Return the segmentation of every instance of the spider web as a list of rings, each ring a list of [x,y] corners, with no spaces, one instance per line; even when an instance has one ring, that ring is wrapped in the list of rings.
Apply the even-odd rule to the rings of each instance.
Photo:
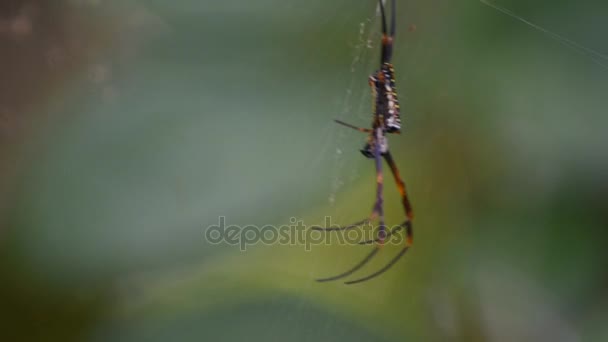
[[[59,155],[75,156],[74,160],[67,160],[76,165],[83,166],[74,162],[86,155],[98,156],[94,153],[82,153],[92,151],[102,151],[101,156],[125,151],[124,142],[131,142],[130,146],[133,153],[125,155],[114,164],[117,170],[128,170],[121,164],[134,165],[131,159],[147,167],[139,169],[132,167],[128,177],[120,176],[113,172],[104,172],[105,168],[91,162],[90,177],[77,178],[74,183],[69,183],[73,196],[64,196],[67,198],[80,199],[83,193],[91,193],[91,197],[105,196],[110,199],[104,207],[79,211],[70,212],[65,216],[60,215],[70,206],[49,206],[51,215],[39,217],[54,219],[57,224],[48,226],[54,228],[62,226],[64,222],[82,222],[87,229],[73,229],[81,234],[82,248],[61,255],[66,261],[66,270],[71,271],[72,260],[102,260],[96,267],[86,267],[95,270],[104,270],[108,264],[122,264],[133,259],[140,262],[144,260],[163,269],[167,264],[176,270],[182,262],[197,258],[186,254],[174,257],[179,251],[191,249],[195,251],[201,249],[201,241],[192,239],[193,236],[199,237],[202,217],[223,213],[230,209],[239,214],[245,210],[261,211],[278,203],[291,191],[283,190],[284,185],[297,182],[298,177],[284,176],[283,183],[277,182],[270,185],[263,183],[271,178],[278,178],[278,172],[271,177],[257,177],[257,175],[272,171],[271,167],[264,164],[276,163],[276,158],[266,159],[265,149],[273,149],[279,139],[267,144],[260,143],[268,136],[282,134],[274,128],[266,130],[253,120],[256,116],[260,119],[267,110],[268,103],[255,103],[251,93],[258,89],[257,83],[250,87],[236,88],[244,91],[240,94],[239,101],[229,98],[221,98],[222,110],[235,115],[246,113],[235,120],[227,116],[214,116],[202,125],[197,125],[200,117],[207,115],[211,117],[211,110],[201,113],[199,106],[214,100],[218,89],[203,88],[203,83],[194,83],[179,89],[183,92],[164,93],[172,87],[146,88],[152,85],[172,82],[178,86],[191,77],[192,72],[204,67],[202,64],[219,63],[220,60],[209,62],[208,49],[201,49],[198,55],[195,51],[191,51],[195,56],[190,60],[183,61],[184,46],[199,42],[200,36],[198,32],[192,35],[193,40],[186,40],[181,45],[179,40],[191,25],[208,22],[195,15],[187,17],[192,21],[180,26],[182,17],[178,16],[172,24],[180,34],[166,40],[175,41],[176,45],[168,45],[180,52],[166,56],[159,61],[157,55],[171,50],[164,44],[162,49],[149,51],[146,57],[155,56],[144,65],[122,66],[124,72],[133,68],[141,71],[132,79],[120,82],[116,81],[120,104],[115,109],[112,102],[100,111],[94,119],[87,118],[82,126],[74,126],[73,132],[83,132],[71,138],[77,143],[89,138],[89,148],[85,147],[81,150],[78,143],[67,144],[73,141],[65,139],[68,152]],[[257,307],[248,315],[239,315],[240,310],[234,310],[232,315],[224,314],[220,316],[226,322],[235,322],[235,326],[242,327],[248,321],[258,316],[263,312],[273,312],[277,316],[270,316],[257,323],[272,337],[293,335],[292,331],[279,330],[289,320],[296,322],[313,317],[322,317],[322,322],[314,321],[316,329],[312,333],[303,330],[303,338],[310,337],[310,340],[318,340],[322,335],[325,340],[329,336],[344,339],[346,332],[336,332],[336,328],[349,325],[341,323],[338,318],[324,315],[310,308],[311,297],[322,298],[320,293],[338,295],[345,291],[328,286],[320,290],[313,288],[316,284],[312,281],[318,274],[321,264],[334,261],[355,262],[350,255],[336,255],[338,260],[323,260],[321,254],[311,252],[306,258],[306,262],[316,263],[312,268],[308,278],[302,277],[294,264],[284,266],[276,276],[254,274],[249,277],[250,268],[255,268],[255,257],[242,259],[240,252],[236,250],[234,266],[232,258],[220,259],[220,255],[204,255],[201,259],[208,263],[203,266],[212,270],[200,277],[198,264],[183,274],[165,276],[164,274],[158,278],[167,279],[167,292],[160,291],[158,298],[166,299],[173,305],[167,305],[168,310],[187,310],[188,306],[181,307],[172,301],[196,306],[208,299],[213,305],[219,292],[227,299],[243,288],[235,287],[238,283],[252,284],[254,289],[265,287],[270,296],[263,298],[265,304]],[[324,118],[327,122],[319,136],[323,142],[311,165],[319,165],[323,162],[329,162],[329,184],[322,185],[322,192],[328,203],[338,214],[335,218],[335,224],[350,223],[359,217],[347,216],[345,209],[336,210],[337,204],[344,201],[345,188],[355,182],[362,183],[371,190],[375,187],[371,180],[360,180],[359,174],[364,172],[371,175],[373,171],[372,163],[362,157],[357,150],[364,144],[364,135],[337,126],[331,119],[338,118],[357,125],[367,126],[371,120],[369,88],[366,79],[367,75],[378,67],[378,48],[380,32],[380,22],[378,6],[375,2],[368,5],[367,17],[357,21],[358,25],[349,22],[351,32],[357,37],[350,44],[350,63],[348,72],[350,77],[346,82],[337,115]],[[502,13],[519,21],[513,21],[513,27],[522,23],[542,33],[594,62],[606,70],[607,62],[606,55],[557,33],[533,22],[517,14],[509,9],[493,5],[488,0],[481,0],[483,4],[492,7]],[[38,239],[41,243],[39,250],[45,250],[52,254],[65,248],[60,243],[73,240],[78,241],[75,233],[60,228],[46,231],[44,236],[35,231],[30,235],[49,237],[45,239]],[[236,48],[233,54],[222,54],[221,62],[242,73],[242,75],[233,74],[234,78],[246,83],[265,79],[252,72],[248,75],[249,61],[238,55]],[[364,302],[370,298],[380,298],[370,304],[370,309],[378,309],[388,299],[379,291],[366,291],[362,291],[355,301],[350,298],[345,310],[350,310],[352,302]],[[41,206],[47,207],[47,203],[60,203],[54,199],[57,193],[64,194],[64,188],[40,187],[33,186],[36,192],[46,189],[57,190],[46,192],[48,201],[39,200]],[[223,17],[215,15],[237,10],[216,2],[217,10],[204,18],[220,17],[212,28],[216,29],[224,26]],[[102,224],[92,225],[88,212],[102,212],[113,216]],[[174,113],[181,114],[179,118],[186,123],[184,128],[166,131],[167,122],[173,123]],[[58,163],[55,173],[50,173],[49,182],[41,185],[47,185],[64,176],[64,164]],[[256,7],[252,13],[263,13],[269,8],[268,1],[263,1],[262,4],[251,2],[241,5]],[[226,136],[215,133],[222,130],[231,132],[235,130],[240,133],[223,144],[217,144]],[[126,240],[124,251],[133,252],[121,254],[114,249],[105,246],[116,247],[116,240]],[[148,288],[143,288],[144,291],[132,291],[130,287],[125,292],[127,297],[146,296]],[[258,264],[269,264],[276,260],[281,259],[283,255],[270,254]],[[189,1],[189,7],[182,12],[189,13],[205,4],[198,1]],[[256,185],[241,192],[239,187],[230,185],[228,180],[234,180],[244,187],[248,184]],[[294,113],[283,122],[289,121],[290,125],[284,125],[284,132],[295,122],[300,122]],[[103,77],[103,68],[96,68],[95,87]],[[128,139],[131,134],[136,135],[135,141],[145,138],[147,143],[141,145],[135,144]],[[280,306],[285,299],[280,294],[286,294],[296,296],[288,304]],[[49,249],[46,240],[57,241],[61,248]],[[191,287],[185,286],[186,292],[174,284],[185,284],[184,277],[192,282]],[[371,207],[372,197],[361,198],[364,207]],[[213,67],[198,76],[225,76],[211,72]],[[175,64],[169,72],[165,71],[167,59],[171,59]],[[225,88],[226,92],[233,95],[232,86],[242,84],[236,81]],[[106,147],[111,137],[117,147],[114,151]],[[288,149],[290,162],[295,162],[297,153]],[[209,327],[217,325],[228,330],[238,330],[226,325],[210,323]],[[246,173],[244,164],[251,167],[257,167],[256,172]],[[200,317],[194,317],[192,327],[200,327]],[[180,187],[167,186],[175,179],[179,179]],[[150,1],[158,6],[171,6],[162,1]],[[88,137],[90,132],[99,132],[95,141]],[[141,330],[154,324],[143,324],[132,329]],[[399,18],[399,31],[403,32],[404,19]],[[226,183],[216,189],[217,179],[222,179]],[[198,292],[200,288],[213,296],[206,297]],[[97,128],[105,125],[115,129],[106,131]],[[201,131],[210,137],[206,140],[200,140]],[[129,130],[125,129],[125,122],[138,129]],[[165,133],[165,140],[159,140],[157,132]],[[414,198],[415,203],[426,202],[419,196]],[[184,102],[190,104],[195,109],[188,109],[182,106]],[[134,89],[145,89],[133,95],[128,93]],[[175,331],[188,331],[180,325],[175,327]],[[238,106],[239,102],[250,102],[251,106]],[[124,188],[121,196],[116,196],[114,191]],[[95,1],[72,1],[76,3],[100,3]],[[46,226],[45,220],[39,218],[39,226]],[[151,100],[151,105],[142,108],[141,104]],[[269,56],[255,53],[250,58]],[[119,98],[129,96],[133,97],[129,102]],[[260,281],[265,276],[273,279],[267,282]],[[69,239],[62,239],[62,234],[71,234]],[[166,102],[166,106],[159,110],[157,106]],[[72,203],[72,207],[80,208],[80,203]],[[173,204],[177,210],[166,211]],[[47,264],[41,263],[39,269],[47,268]],[[230,37],[241,38],[240,32]],[[162,153],[149,153],[160,148]],[[275,84],[263,83],[264,86],[273,87]],[[283,97],[289,102],[292,94]],[[106,229],[114,226],[127,229]],[[117,69],[113,75],[119,75],[122,71]],[[290,289],[296,283],[306,285],[296,285],[296,290]],[[230,42],[247,43],[239,40],[230,40]],[[202,95],[202,101],[192,101]],[[221,164],[222,168],[214,168],[214,164]],[[279,112],[272,112],[271,116],[278,116]],[[166,200],[175,198],[175,204]],[[283,150],[274,149],[276,155]],[[470,0],[471,4],[480,4],[476,1]],[[491,10],[483,15],[492,15]],[[139,157],[148,152],[149,156]],[[204,184],[205,179],[213,180]],[[265,326],[268,322],[272,323],[270,327]],[[241,13],[249,13],[240,8]],[[305,87],[315,87],[312,83]],[[255,107],[260,107],[260,111],[255,111]],[[173,163],[180,167],[170,167]],[[264,216],[268,212],[263,212],[259,216]],[[276,122],[268,120],[269,125]],[[158,260],[166,259],[163,264]],[[129,18],[138,18],[130,14]],[[236,61],[231,58],[243,58]],[[235,64],[244,64],[242,68]],[[192,115],[183,115],[184,111]],[[361,315],[366,318],[373,315]],[[225,270],[222,265],[229,265]],[[114,117],[107,114],[116,113]],[[427,185],[433,181],[429,178]],[[0,25],[3,30],[9,29]],[[264,99],[275,99],[273,96]],[[138,284],[149,284],[145,281]],[[302,6],[294,2],[294,6]],[[80,105],[75,109],[80,111]],[[95,200],[89,203],[99,203]],[[23,212],[38,212],[33,210]],[[257,336],[261,341],[263,336]],[[126,90],[121,94],[120,89]],[[161,215],[163,220],[158,222]],[[230,293],[222,292],[227,289]],[[295,324],[287,327],[294,328]],[[280,58],[276,58],[277,65]],[[227,67],[223,71],[230,71]],[[278,161],[285,164],[284,160]],[[269,204],[269,199],[274,201]]]
[[[596,50],[576,42],[537,24],[521,16],[506,8],[499,5],[493,1],[489,0],[478,0],[483,4],[519,21],[527,25],[551,38],[570,49],[579,53],[588,58],[601,67],[606,70],[608,70],[608,55],[600,53]]]
[[[351,78],[345,92],[340,113],[336,118],[349,122],[366,123],[371,121],[369,88],[366,81],[362,77],[365,73],[369,74],[377,67],[376,58],[379,44],[380,28],[380,6],[376,5],[374,15],[359,23],[359,31],[357,40],[353,47],[353,55],[350,67]],[[328,201],[331,206],[335,204],[337,194],[347,182],[351,182],[358,178],[357,168],[351,168],[348,176],[344,173],[347,163],[343,155],[344,149],[352,150],[352,146],[344,144],[346,135],[354,133],[349,130],[339,129],[336,135],[335,148],[333,159],[333,172]],[[362,145],[365,138],[361,138]]]
[[[350,78],[345,88],[338,115],[328,117],[328,121],[323,139],[323,144],[320,152],[309,165],[317,166],[329,159],[331,163],[331,176],[328,193],[326,197],[328,205],[334,208],[345,188],[359,179],[361,173],[367,171],[357,151],[364,144],[364,136],[336,126],[330,119],[338,119],[361,126],[367,126],[371,119],[369,88],[366,81],[367,75],[377,69],[378,46],[380,34],[380,13],[378,3],[368,11],[372,14],[358,23],[358,34],[356,40],[351,44]],[[603,69],[608,70],[608,56],[598,51],[537,24],[507,8],[500,5],[495,1],[487,0],[478,0],[482,4],[487,6],[528,26],[587,58]],[[337,212],[335,218],[338,222],[347,221],[353,219]],[[408,94],[401,94],[404,98]]]

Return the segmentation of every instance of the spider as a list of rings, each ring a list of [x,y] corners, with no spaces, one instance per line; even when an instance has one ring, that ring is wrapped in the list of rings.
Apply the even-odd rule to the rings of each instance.
[[[362,226],[378,219],[379,225],[376,239],[360,242],[364,245],[375,244],[374,249],[362,260],[346,272],[327,278],[315,279],[319,282],[333,281],[347,277],[360,269],[374,257],[383,245],[386,238],[404,229],[406,234],[406,243],[399,253],[387,264],[376,272],[361,278],[345,282],[345,284],[356,284],[375,278],[390,269],[407,251],[413,242],[413,213],[403,180],[388,147],[387,133],[399,134],[401,129],[400,110],[395,86],[394,71],[391,61],[396,22],[395,15],[395,0],[391,1],[391,22],[390,31],[387,35],[386,17],[383,2],[379,0],[382,22],[382,40],[380,69],[369,76],[369,84],[371,88],[373,103],[373,115],[372,128],[361,128],[339,120],[334,121],[339,124],[368,134],[367,142],[360,151],[367,158],[374,159],[376,171],[376,196],[372,211],[369,217],[353,224],[347,226],[326,228],[322,227],[312,227],[312,229],[325,231],[348,230]],[[405,221],[387,232],[385,224],[383,204],[383,182],[382,157],[386,161],[395,180],[397,188],[400,194],[405,214]]]

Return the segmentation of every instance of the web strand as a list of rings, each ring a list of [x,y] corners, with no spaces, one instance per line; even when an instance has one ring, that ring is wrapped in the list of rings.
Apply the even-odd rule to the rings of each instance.
[[[553,32],[530,21],[503,7],[497,5],[487,0],[480,0],[481,3],[517,20],[539,31],[569,48],[591,59],[595,63],[608,71],[608,56],[588,47],[582,45],[565,37]]]

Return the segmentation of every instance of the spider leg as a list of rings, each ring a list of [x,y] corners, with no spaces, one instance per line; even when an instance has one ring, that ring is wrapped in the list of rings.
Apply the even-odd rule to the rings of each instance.
[[[379,0],[379,6],[381,13],[381,17],[382,23],[381,21],[382,27],[382,31],[383,35],[386,35],[387,31],[386,22],[385,10],[383,2],[383,0]]]
[[[383,34],[382,39],[382,43],[381,64],[385,63],[390,62],[392,55],[393,43],[393,39],[395,34],[396,28],[396,9],[395,0],[392,0],[391,13],[391,20],[390,35],[387,31],[386,19],[385,10],[382,0],[379,0],[379,6],[381,11],[382,23],[382,32]]]
[[[394,38],[396,31],[396,0],[392,0],[391,7],[391,19],[390,36]]]
[[[361,268],[371,260],[376,254],[379,250],[380,245],[378,245],[363,259],[357,264],[347,271],[338,275],[330,277],[316,279],[317,282],[325,282],[337,280],[348,276],[355,272]],[[333,228],[312,227],[312,229],[317,230],[323,230],[327,231],[336,230],[341,230],[350,229],[361,225],[369,222],[378,215],[377,209],[379,205],[376,203],[372,212],[369,218],[348,226],[344,227],[344,229],[341,229],[341,227]]]
[[[405,228],[405,226],[403,225],[398,225],[392,229],[386,234],[386,238],[388,238]],[[375,243],[380,242],[380,238],[379,237],[377,238],[364,241],[357,243],[360,245],[367,245]]]
[[[406,253],[409,248],[410,247],[406,246],[385,266],[381,269],[365,277],[350,281],[344,283],[348,285],[360,283],[369,280],[378,276],[385,272],[398,262],[400,258]]]
[[[412,222],[414,217],[413,212],[412,206],[408,197],[406,189],[405,184],[401,177],[398,169],[391,155],[390,151],[387,151],[383,156],[390,168],[395,180],[399,192],[402,199],[403,206],[407,220],[403,225],[404,225],[406,229],[407,239],[407,246],[411,246],[413,243],[413,226]]]
[[[324,282],[337,280],[348,276],[357,271],[370,261],[377,253],[382,245],[386,236],[384,220],[383,201],[383,187],[382,166],[382,162],[380,148],[378,143],[374,143],[374,156],[376,168],[376,177],[377,191],[376,200],[371,217],[378,216],[380,223],[378,235],[380,243],[374,247],[374,248],[368,255],[352,268],[341,274],[326,278],[317,279],[318,282]],[[379,129],[376,134],[382,134]]]
[[[372,129],[365,128],[361,128],[336,119],[335,122],[342,125],[353,129],[362,132],[367,133],[371,133],[372,131]]]
[[[405,222],[398,227],[404,227],[406,232],[406,244],[402,249],[389,263],[379,270],[365,277],[346,282],[344,283],[349,285],[363,282],[369,280],[378,276],[385,272],[398,262],[401,257],[406,253],[413,243],[413,226],[412,222],[413,218],[413,212],[411,204],[405,188],[405,184],[401,178],[399,171],[391,155],[390,151],[386,151],[383,156],[390,168],[395,180],[398,189],[401,196],[404,209],[407,218]]]
[[[376,254],[380,249],[376,246],[367,256],[356,265],[347,271],[341,274],[332,277],[316,279],[317,282],[324,282],[337,280],[346,277],[350,275],[358,270],[370,261]]]
[[[376,199],[376,206],[375,210],[378,212],[379,220],[379,227],[378,236],[380,245],[383,245],[386,237],[386,229],[384,220],[383,193],[383,189],[384,185],[383,182],[382,163],[380,147],[380,135],[383,134],[380,129],[377,129],[374,146],[374,155],[376,170],[376,182],[377,186]]]
[[[378,214],[377,208],[380,206],[376,203],[372,211],[372,214],[367,218],[349,225],[340,227],[327,227],[315,226],[311,227],[312,230],[323,231],[340,231],[349,230],[369,223],[375,219]],[[340,120],[333,120],[337,123],[362,132],[369,133],[373,131],[371,129],[363,128],[358,127],[347,123]]]
[[[374,218],[373,215],[365,219],[346,226],[327,227],[315,226],[311,227],[312,230],[323,231],[340,231],[349,230],[369,223]]]

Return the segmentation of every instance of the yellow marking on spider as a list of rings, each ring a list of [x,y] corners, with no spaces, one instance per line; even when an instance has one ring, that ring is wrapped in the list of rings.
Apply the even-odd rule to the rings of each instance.
[[[399,130],[391,131],[397,127],[386,127],[385,117],[389,117],[399,123],[400,121],[398,110],[400,108],[397,99],[394,69],[390,59],[392,55],[392,49],[395,20],[395,4],[396,0],[392,0],[391,15],[392,13],[391,34],[387,36],[387,28],[383,1],[379,0],[382,17],[382,60],[380,66],[380,70],[376,70],[369,78],[369,84],[371,88],[372,99],[373,119],[372,126],[367,137],[367,144],[362,151],[366,157],[370,157],[370,147],[379,152],[377,144],[383,144],[387,133],[400,134]],[[395,265],[413,243],[412,209],[405,189],[405,185],[400,177],[399,171],[386,145],[382,145],[382,157],[386,160],[396,181],[406,216],[406,221],[402,227],[406,232],[405,248],[381,269],[367,276],[344,282],[349,285],[364,282],[379,276]],[[374,231],[379,233],[374,240],[365,243],[376,242],[373,250],[363,259],[347,271],[333,277],[316,279],[320,282],[333,281],[344,278],[356,272],[370,261],[382,247],[391,231],[387,233],[383,216],[381,220],[382,227],[375,226]],[[382,192],[376,194],[376,201],[371,214],[367,222],[375,221],[383,210],[383,201]],[[376,175],[378,190],[382,190],[383,180],[383,172],[378,168]],[[376,163],[380,162],[379,157],[374,151]]]

